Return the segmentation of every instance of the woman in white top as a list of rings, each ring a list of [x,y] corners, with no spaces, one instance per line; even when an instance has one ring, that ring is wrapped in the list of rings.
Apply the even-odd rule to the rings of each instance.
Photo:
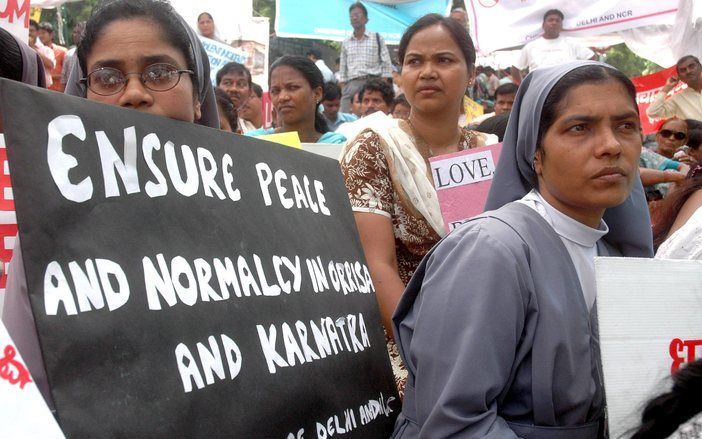
[[[654,222],[654,242],[657,247],[656,259],[687,259],[698,260],[702,259],[702,165],[699,165],[690,172],[687,180],[667,197],[658,212]]]

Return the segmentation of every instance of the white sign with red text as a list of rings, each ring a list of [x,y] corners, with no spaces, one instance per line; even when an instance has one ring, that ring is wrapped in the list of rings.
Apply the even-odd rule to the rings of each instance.
[[[24,42],[28,41],[28,32],[30,16],[30,0],[0,0],[0,27],[8,31]]]
[[[645,259],[641,258],[596,258],[595,263],[597,290],[597,307],[602,365],[607,401],[610,437],[617,438],[632,428],[637,426],[641,419],[641,410],[648,400],[662,393],[670,391],[672,384],[670,376],[686,364],[702,357],[702,261]]]
[[[471,35],[478,51],[486,54],[496,50],[519,46],[539,37],[542,32],[543,14],[550,9],[559,9],[565,16],[563,27],[563,35],[584,37],[614,32],[652,24],[673,24],[678,7],[678,0],[639,1],[635,0],[465,0],[465,5],[469,15]]]
[[[0,437],[6,438],[43,439],[65,438],[39,391],[3,323],[0,320]]]

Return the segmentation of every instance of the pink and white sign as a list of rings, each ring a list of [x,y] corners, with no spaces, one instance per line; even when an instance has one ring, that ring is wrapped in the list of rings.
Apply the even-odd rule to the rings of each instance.
[[[501,149],[502,144],[497,144],[429,158],[433,178],[446,230],[450,232],[470,218],[483,212]]]
[[[30,0],[0,0],[0,26],[16,36],[23,41],[27,41],[28,37],[28,31],[30,16]]]

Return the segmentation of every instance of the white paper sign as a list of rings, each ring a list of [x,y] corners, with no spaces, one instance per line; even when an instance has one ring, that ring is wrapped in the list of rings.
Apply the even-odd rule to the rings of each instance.
[[[11,339],[3,323],[0,320],[0,426],[1,432],[0,437],[6,438],[41,439],[65,438],[29,373],[23,360]]]
[[[30,16],[30,0],[0,0],[0,27],[8,31],[24,42],[28,41],[28,31]]]
[[[671,387],[670,372],[697,358],[702,358],[702,261],[642,259],[634,258],[597,258],[595,262],[597,287],[597,307],[604,380],[611,437],[615,439],[640,424],[642,409],[648,400],[661,393],[669,391]]]
[[[673,24],[678,6],[678,0],[663,0],[651,1],[629,0],[464,0],[469,15],[471,35],[478,51],[485,53],[520,45],[539,37],[542,32],[543,14],[550,9],[560,9],[565,15],[563,26],[565,36],[586,36],[599,35],[652,24]]]
[[[452,155],[447,159],[432,161],[431,166],[435,185],[437,190],[444,189],[466,185],[492,179],[495,171],[495,163],[494,163],[491,150],[484,150],[475,153],[462,155]]]

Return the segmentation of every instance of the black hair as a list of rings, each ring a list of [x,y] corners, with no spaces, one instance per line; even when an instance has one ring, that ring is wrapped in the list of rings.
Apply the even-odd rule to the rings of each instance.
[[[663,394],[649,401],[644,409],[642,416],[642,423],[638,430],[634,433],[631,439],[653,439],[670,437],[680,426],[702,410],[702,399],[699,394],[702,390],[702,359],[698,359],[680,369],[673,377],[673,387],[671,391]]]
[[[200,19],[203,15],[207,16],[210,20],[214,21],[213,16],[208,12],[203,12],[199,14],[197,18],[197,21],[201,20]]]
[[[501,96],[507,95],[514,94],[518,91],[518,87],[516,84],[512,83],[506,83],[501,85],[496,89],[495,93],[495,97],[496,99],[498,95],[503,95]]]
[[[403,64],[407,48],[413,36],[418,32],[424,29],[438,24],[448,30],[453,39],[461,50],[469,70],[473,69],[476,59],[476,53],[474,45],[468,31],[455,20],[441,15],[432,13],[422,17],[413,24],[406,30],[401,39],[398,50],[398,57],[400,64]]]
[[[349,8],[349,12],[350,14],[353,10],[354,9],[360,9],[363,13],[365,18],[369,17],[368,16],[368,12],[365,6],[360,2],[354,2]]]
[[[634,108],[638,114],[638,107],[636,103],[636,91],[635,87],[626,75],[616,69],[599,65],[586,65],[574,69],[564,75],[555,85],[549,93],[544,102],[540,118],[536,149],[543,154],[543,138],[548,130],[554,123],[562,109],[563,103],[568,92],[574,87],[588,83],[597,82],[604,82],[610,80],[616,80],[624,87],[632,102]]]
[[[21,51],[18,43],[13,36],[13,35],[3,28],[0,28],[0,51],[3,55],[0,59],[0,77],[9,79],[22,82],[23,59]]]
[[[95,43],[100,37],[105,27],[115,21],[134,19],[146,19],[152,21],[160,26],[164,40],[170,43],[181,52],[186,60],[187,68],[195,72],[191,77],[194,87],[194,92],[197,96],[198,84],[198,73],[195,62],[195,58],[188,34],[181,21],[178,14],[167,1],[159,0],[115,0],[98,7],[93,12],[86,24],[83,37],[77,48],[78,61],[82,70],[87,74],[87,59],[91,52]]]
[[[337,84],[331,82],[324,84],[324,93],[323,100],[328,101],[339,99],[342,97],[341,89]]]
[[[696,130],[701,129],[702,131],[702,121],[700,121],[693,119],[685,119],[686,124],[687,122],[688,130]]]
[[[321,88],[324,89],[324,82],[322,74],[318,67],[312,61],[307,58],[302,56],[284,55],[273,63],[269,70],[269,82],[274,70],[279,67],[286,66],[292,68],[301,74],[309,84],[311,89]],[[314,127],[316,131],[323,134],[328,132],[329,128],[326,120],[319,110],[320,101],[315,104],[315,112]]]
[[[252,83],[251,85],[251,89],[254,94],[259,98],[262,98],[263,92],[262,87],[259,85],[255,83]]]
[[[42,22],[38,25],[38,29],[48,31],[46,32],[52,33],[54,32],[54,28],[52,24],[49,22]]]
[[[384,79],[380,78],[374,78],[369,80],[364,84],[359,93],[359,98],[362,102],[365,91],[380,92],[382,96],[384,101],[388,106],[389,108],[392,107],[395,96],[394,90],[392,86]]]
[[[321,52],[317,49],[309,49],[311,50],[307,51],[306,56],[313,56],[316,60],[322,59],[322,57]]]
[[[39,25],[37,21],[33,19],[30,19],[29,24],[30,27],[39,28]]]
[[[237,111],[232,102],[231,99],[227,93],[221,89],[215,87],[215,95],[218,108],[225,116],[229,122],[233,130],[236,131],[238,122],[238,115]]]
[[[688,132],[687,147],[697,150],[702,143],[702,129],[693,129]]]
[[[493,134],[497,136],[499,141],[502,142],[505,134],[510,114],[509,112],[491,117],[481,122],[475,129],[476,131],[489,134]]]
[[[245,77],[249,85],[250,89],[252,85],[252,80],[250,71],[242,64],[237,62],[229,62],[222,67],[216,74],[216,85],[219,86],[224,76],[231,73],[239,73]]]
[[[548,17],[552,15],[556,15],[560,17],[562,21],[563,19],[564,21],[564,16],[563,12],[557,9],[551,9],[546,11],[543,17],[543,21],[545,22]]]
[[[392,111],[390,112],[394,111],[395,107],[398,105],[404,105],[408,107],[410,107],[410,105],[406,98],[404,94],[402,94],[398,96],[393,100]]]
[[[679,65],[685,61],[690,60],[694,60],[697,64],[701,64],[699,59],[696,56],[692,55],[686,55],[682,57],[676,62],[676,70]]]

